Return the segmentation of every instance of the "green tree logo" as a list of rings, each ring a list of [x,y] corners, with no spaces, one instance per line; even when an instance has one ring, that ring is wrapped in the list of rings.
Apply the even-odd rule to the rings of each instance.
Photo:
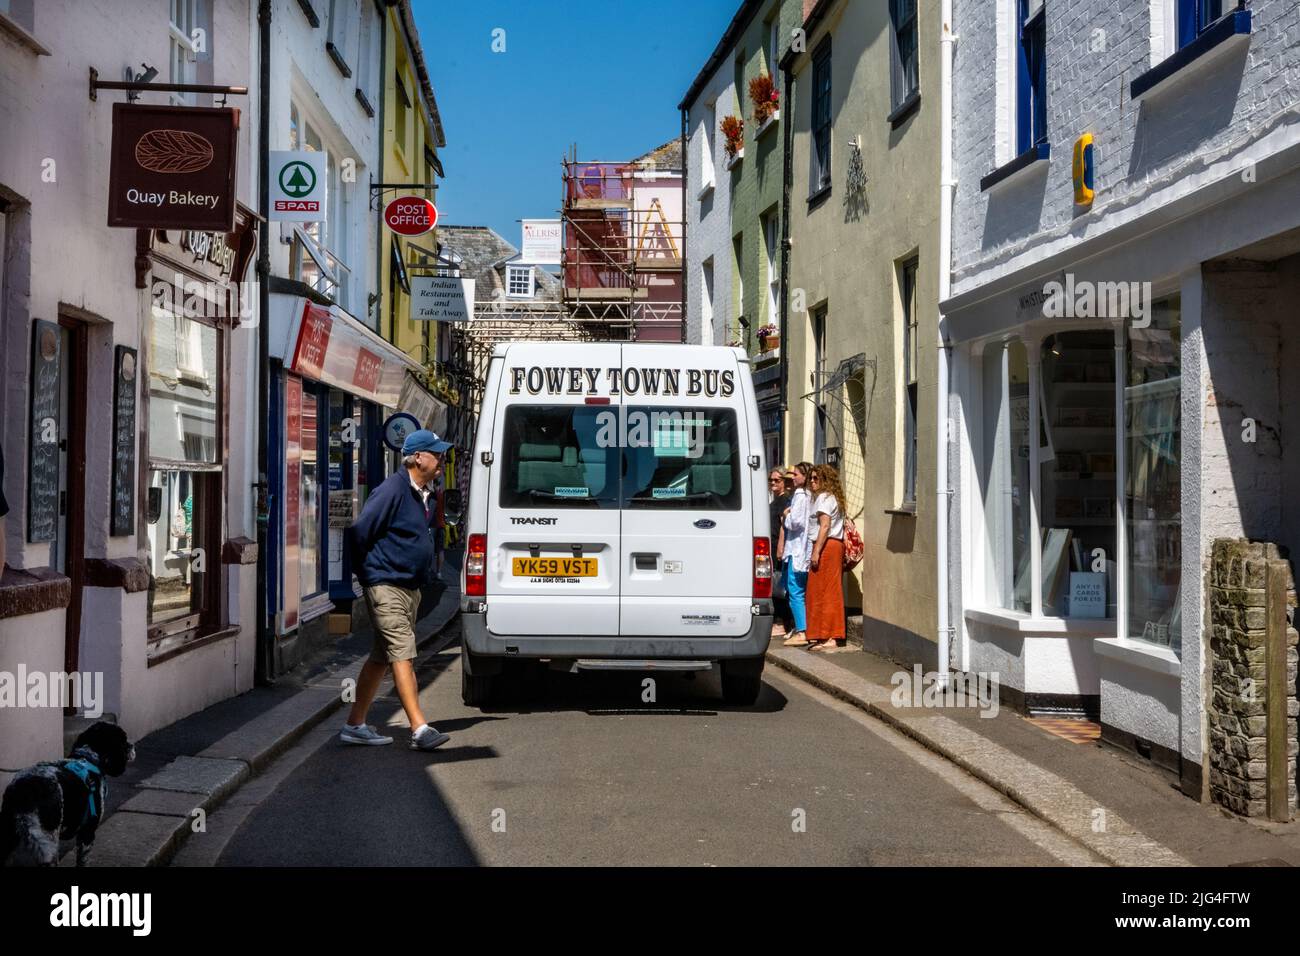
[[[299,198],[310,194],[316,188],[316,173],[310,164],[302,161],[293,161],[282,167],[279,176],[279,184],[282,191],[288,196],[294,198]]]

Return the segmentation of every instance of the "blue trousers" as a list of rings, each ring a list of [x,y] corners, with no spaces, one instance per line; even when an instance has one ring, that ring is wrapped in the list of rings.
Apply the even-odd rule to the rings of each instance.
[[[785,575],[788,600],[796,631],[806,631],[806,615],[805,594],[808,576],[808,572],[795,572],[792,561],[787,561],[785,565]]]

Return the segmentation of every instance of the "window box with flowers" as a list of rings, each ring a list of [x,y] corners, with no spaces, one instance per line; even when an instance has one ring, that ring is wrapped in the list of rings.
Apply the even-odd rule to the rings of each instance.
[[[724,117],[719,126],[724,137],[724,147],[727,157],[726,166],[730,171],[744,156],[744,120],[734,114]]]
[[[761,352],[767,352],[779,348],[780,342],[779,330],[775,324],[770,323],[758,329],[757,334],[759,346]]]
[[[779,92],[770,75],[763,73],[751,79],[748,86],[749,95],[754,108],[754,118],[757,125],[755,137],[759,137],[779,120]]]

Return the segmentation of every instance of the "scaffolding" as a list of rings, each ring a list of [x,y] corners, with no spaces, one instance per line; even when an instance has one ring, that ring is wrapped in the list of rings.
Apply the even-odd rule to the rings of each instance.
[[[629,162],[578,162],[575,152],[563,162],[563,216],[564,236],[561,269],[564,305],[574,321],[590,328],[594,337],[609,341],[683,342],[682,275],[684,229],[681,169],[660,169],[651,157]]]

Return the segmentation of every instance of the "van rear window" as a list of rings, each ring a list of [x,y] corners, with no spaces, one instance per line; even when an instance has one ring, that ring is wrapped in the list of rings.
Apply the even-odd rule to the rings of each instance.
[[[622,488],[624,509],[708,510],[737,510],[741,507],[739,447],[735,411],[717,408],[668,408],[628,407]]]
[[[736,415],[731,409],[703,408],[514,405],[507,408],[502,446],[503,459],[500,507],[590,508],[596,507],[671,510],[737,510],[741,507],[740,458]]]
[[[599,416],[603,409],[593,406],[571,406],[514,405],[507,408],[502,442],[503,462],[500,501],[501,507],[567,508],[618,507],[618,447],[601,447]]]

